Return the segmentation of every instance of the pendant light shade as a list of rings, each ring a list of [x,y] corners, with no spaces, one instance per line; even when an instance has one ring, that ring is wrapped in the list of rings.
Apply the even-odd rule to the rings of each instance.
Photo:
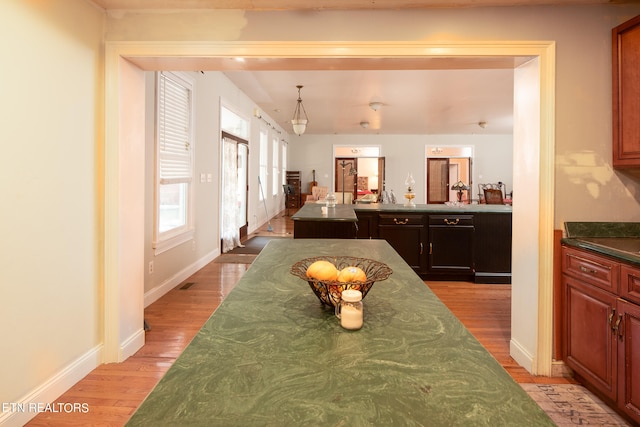
[[[300,92],[303,86],[301,85],[297,85],[298,92],[298,96],[297,103],[295,108],[293,117],[291,121],[293,128],[294,133],[299,136],[305,132],[308,121],[306,111],[302,103]]]

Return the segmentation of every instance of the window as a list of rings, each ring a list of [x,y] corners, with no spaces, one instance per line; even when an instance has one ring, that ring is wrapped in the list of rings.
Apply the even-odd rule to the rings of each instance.
[[[249,123],[248,121],[225,106],[222,106],[221,111],[221,129],[245,140],[248,140],[249,134]]]
[[[157,100],[156,183],[156,223],[154,245],[157,254],[193,238],[193,231],[191,206],[192,200],[191,191],[193,154],[192,137],[192,115],[193,105],[191,80],[185,75],[180,73],[160,72],[158,76]]]
[[[260,133],[260,137],[259,170],[260,190],[259,199],[260,201],[264,200],[264,196],[266,193],[265,185],[267,181],[268,161],[268,156],[267,152],[268,148],[268,138],[267,133],[264,129]]]
[[[272,192],[273,196],[277,196],[279,192],[280,185],[279,174],[279,142],[276,136],[272,140],[272,148],[273,152],[272,159]]]
[[[288,147],[286,142],[283,142],[282,147],[282,155],[281,176],[281,184],[283,185],[287,183],[286,180],[287,157],[287,149]]]

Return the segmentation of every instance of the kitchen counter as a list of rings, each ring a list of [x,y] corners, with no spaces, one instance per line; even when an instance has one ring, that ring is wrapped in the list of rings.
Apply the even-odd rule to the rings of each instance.
[[[588,250],[623,261],[640,266],[640,223],[618,222],[566,222],[565,227],[567,236],[561,240],[563,244]]]
[[[291,217],[293,221],[325,221],[330,222],[335,221],[356,222],[358,220],[352,205],[344,204],[338,204],[334,207],[327,209],[327,214],[323,215],[321,209],[326,206],[325,204],[315,203],[307,203]]]
[[[376,211],[383,212],[388,211],[399,212],[438,213],[443,212],[466,213],[479,213],[483,212],[512,213],[512,205],[478,204],[465,204],[457,205],[435,204],[418,204],[414,207],[407,207],[402,204],[387,204],[373,203],[371,204],[356,204],[351,206],[357,211]]]
[[[512,206],[505,205],[470,204],[456,205],[434,204],[418,204],[414,207],[407,207],[401,204],[381,204],[379,203],[347,205],[338,204],[333,208],[329,208],[327,215],[322,215],[321,211],[321,207],[326,205],[319,203],[307,203],[291,217],[293,221],[321,221],[325,222],[346,221],[356,222],[357,218],[356,212],[360,211],[365,212],[369,211],[378,212],[435,213],[445,212],[462,213],[494,212],[501,213],[512,213]]]
[[[128,426],[168,425],[281,426],[305,425],[348,426],[379,425],[457,425],[480,426],[511,425],[517,420],[526,420],[528,425],[555,425],[549,418],[429,289],[388,243],[382,240],[278,239],[270,242],[129,421]],[[290,274],[290,267],[300,259],[321,255],[349,255],[381,260],[394,270],[387,280],[375,284],[364,300],[364,327],[357,331],[342,330],[331,308],[322,306],[306,282]]]

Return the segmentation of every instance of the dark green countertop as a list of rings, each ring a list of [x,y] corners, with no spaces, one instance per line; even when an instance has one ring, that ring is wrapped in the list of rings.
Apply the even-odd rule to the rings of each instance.
[[[637,265],[640,265],[640,223],[624,222],[568,222],[564,224],[567,237],[563,238],[560,242],[566,245],[588,250],[603,255],[609,256],[621,261]]]
[[[428,288],[387,242],[380,240],[304,239],[278,239],[270,242],[129,421],[128,426],[371,426],[510,426],[517,425],[554,426],[550,419]],[[290,266],[300,259],[321,255],[350,255],[382,260],[394,270],[387,281],[376,283],[364,300],[364,327],[357,331],[342,330],[332,309],[322,306],[306,282],[290,274]]]
[[[353,206],[356,211],[377,211],[382,212],[389,211],[393,211],[429,213],[480,213],[484,212],[495,213],[512,213],[512,205],[477,204],[448,205],[442,204],[418,204],[414,207],[406,207],[401,204],[382,204],[376,203],[374,204],[355,204]]]
[[[411,212],[424,213],[478,213],[482,212],[501,213],[511,213],[513,208],[509,205],[469,204],[453,206],[441,204],[419,204],[414,207],[406,207],[401,204],[378,204],[380,203],[347,205],[338,204],[333,208],[329,208],[327,215],[322,215],[321,208],[325,204],[315,203],[307,203],[292,216],[292,220],[297,221],[349,221],[353,222],[357,221],[357,217],[356,212],[364,212],[368,211],[379,212],[403,212],[407,213]]]
[[[353,205],[343,204],[337,204],[335,207],[327,208],[327,215],[322,215],[322,207],[326,206],[325,204],[315,203],[307,203],[291,217],[293,221],[327,221],[332,222],[336,221],[357,222],[357,217],[353,208]]]

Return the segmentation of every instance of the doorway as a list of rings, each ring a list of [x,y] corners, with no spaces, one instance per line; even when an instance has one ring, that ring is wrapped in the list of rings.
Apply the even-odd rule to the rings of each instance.
[[[337,197],[339,203],[344,203],[342,198],[343,187],[345,193],[350,194],[348,197],[353,201],[359,201],[368,202],[377,201],[385,188],[385,157],[334,157],[335,181],[335,190]]]
[[[222,252],[227,252],[240,245],[242,238],[247,235],[248,225],[247,219],[248,215],[248,142],[225,132],[222,132],[222,143],[223,147],[222,162],[222,186],[224,190],[222,194],[221,219],[221,244]]]
[[[472,158],[468,157],[449,157],[447,158],[427,158],[427,181],[426,185],[427,191],[427,204],[440,204],[452,201],[458,201],[458,192],[451,187],[456,183],[461,182],[470,188],[463,192],[461,203],[472,203],[472,176],[471,172],[472,162]]]
[[[547,41],[532,42],[504,41],[470,44],[415,42],[353,42],[329,43],[295,41],[276,44],[260,42],[218,42],[204,47],[196,42],[168,43],[141,42],[134,44],[109,40],[105,45],[105,91],[108,95],[105,101],[104,179],[105,184],[103,281],[104,285],[104,362],[120,361],[129,352],[120,347],[129,341],[133,330],[142,324],[142,313],[132,304],[122,306],[122,298],[140,301],[143,290],[138,277],[143,274],[142,239],[138,236],[129,236],[123,231],[144,224],[143,209],[124,210],[121,199],[136,200],[137,190],[143,186],[143,175],[137,173],[141,165],[130,160],[137,157],[143,158],[144,147],[131,147],[124,135],[122,128],[144,134],[144,122],[139,119],[143,115],[127,114],[122,110],[123,99],[144,104],[142,70],[153,69],[148,60],[158,67],[189,55],[204,58],[245,56],[249,53],[256,58],[281,58],[285,61],[295,61],[301,58],[316,58],[315,64],[338,57],[336,51],[349,51],[339,58],[387,58],[391,51],[398,59],[441,58],[446,57],[462,60],[479,56],[526,57],[534,58],[516,71],[515,103],[518,121],[514,133],[514,163],[522,166],[514,176],[514,185],[520,193],[530,195],[514,207],[514,252],[523,254],[514,259],[514,276],[523,282],[513,299],[514,325],[513,357],[534,374],[545,375],[551,372],[553,247],[554,211],[554,187],[553,158],[555,138],[555,43]],[[120,178],[129,175],[137,178],[133,181]],[[123,249],[128,249],[129,258],[123,256]],[[533,297],[539,304],[530,304]]]

